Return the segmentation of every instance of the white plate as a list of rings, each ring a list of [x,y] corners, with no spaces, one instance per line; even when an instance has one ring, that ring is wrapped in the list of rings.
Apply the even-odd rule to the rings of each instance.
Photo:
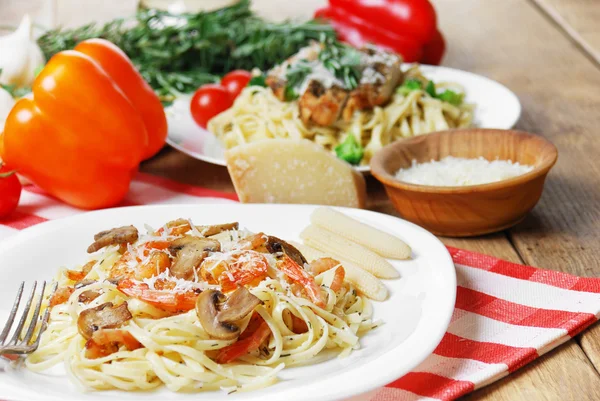
[[[474,125],[481,128],[511,129],[520,118],[521,106],[516,95],[504,86],[488,78],[468,72],[446,67],[421,65],[421,70],[424,75],[435,82],[449,81],[458,83],[464,86],[466,95],[465,102],[476,104],[474,120]],[[189,108],[191,96],[185,96],[175,101],[172,106],[166,109],[169,128],[167,143],[182,152],[194,158],[214,164],[225,166],[224,153],[224,148],[212,133],[198,126],[191,116]],[[364,173],[370,170],[369,166],[361,166],[356,169]],[[405,64],[402,69],[405,70],[411,65]]]
[[[48,400],[111,400],[115,399],[148,400],[207,400],[314,401],[337,400],[363,393],[384,385],[407,373],[425,359],[436,347],[447,329],[454,307],[456,288],[456,277],[453,263],[445,247],[436,237],[416,225],[390,216],[357,209],[340,209],[350,215],[387,231],[407,241],[413,249],[413,261],[393,261],[403,278],[384,282],[391,291],[391,297],[383,303],[374,303],[374,319],[383,319],[384,324],[361,338],[361,349],[342,359],[334,358],[314,365],[285,369],[279,374],[280,381],[271,387],[252,392],[227,395],[220,391],[197,394],[174,394],[164,388],[152,393],[130,393],[114,391],[80,393],[62,374],[62,367],[52,375],[32,373],[24,369],[0,371],[0,399],[13,401]],[[309,222],[309,216],[315,205],[265,205],[219,204],[220,205],[146,206],[103,210],[48,222],[24,231],[0,245],[0,275],[4,278],[0,282],[0,323],[5,319],[20,281],[44,280],[53,277],[59,266],[72,266],[86,259],[85,251],[95,233],[107,228],[132,224],[142,229],[145,222],[157,228],[166,221],[181,217],[191,218],[200,224],[220,223],[237,219],[241,226],[254,231],[262,231],[289,240],[297,240],[300,232]]]

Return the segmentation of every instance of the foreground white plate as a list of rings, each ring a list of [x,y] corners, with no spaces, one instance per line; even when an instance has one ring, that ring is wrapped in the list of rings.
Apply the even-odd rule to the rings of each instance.
[[[153,400],[208,400],[313,401],[338,400],[365,392],[386,384],[404,375],[425,359],[436,347],[448,326],[455,303],[456,281],[454,266],[446,249],[437,238],[420,227],[390,216],[357,209],[341,209],[346,213],[398,236],[408,242],[414,251],[413,260],[392,262],[402,274],[402,279],[385,281],[392,295],[384,303],[374,303],[374,316],[386,323],[360,339],[362,348],[344,359],[334,358],[315,365],[285,369],[280,373],[280,382],[271,387],[253,392],[228,395],[222,392],[209,392],[198,394],[174,394],[163,388],[155,392],[145,393],[129,393],[114,391],[81,393],[62,375],[62,367],[53,375],[31,373],[24,369],[0,371],[0,400],[110,400],[114,399]],[[166,221],[181,217],[191,218],[199,224],[209,224],[237,220],[241,226],[254,231],[262,231],[289,240],[297,240],[299,232],[309,223],[309,215],[315,206],[301,205],[220,205],[148,206],[113,209],[83,214],[65,219],[48,222],[24,231],[0,245],[0,322],[5,319],[20,281],[44,280],[52,277],[60,266],[72,266],[85,260],[85,251],[95,233],[111,227],[133,224],[142,230],[145,223],[158,228]]]
[[[521,107],[517,96],[503,85],[485,77],[464,71],[445,67],[421,65],[421,69],[424,75],[435,82],[449,81],[458,83],[464,86],[466,95],[465,102],[476,104],[474,125],[481,128],[511,129],[519,119]],[[192,118],[189,110],[190,96],[186,96],[179,99],[170,107],[166,109],[169,128],[167,143],[189,156],[214,164],[225,166],[224,153],[224,148],[212,133],[198,126]],[[370,170],[369,166],[361,166],[356,169],[365,173]],[[407,69],[409,65],[403,65],[403,70]]]

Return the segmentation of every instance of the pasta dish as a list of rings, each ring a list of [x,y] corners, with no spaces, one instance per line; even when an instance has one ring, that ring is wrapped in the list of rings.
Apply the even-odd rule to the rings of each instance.
[[[208,130],[216,135],[227,149],[247,143],[271,138],[310,139],[352,164],[366,165],[374,153],[387,144],[402,138],[453,128],[467,127],[472,124],[474,106],[463,101],[464,89],[456,83],[434,83],[423,76],[417,64],[402,72],[400,58],[394,54],[370,47],[358,50],[336,44],[315,42],[266,74],[263,86],[254,85],[245,89],[235,101],[232,107],[211,119],[208,124]]]
[[[43,334],[40,347],[25,360],[26,368],[40,372],[62,363],[71,379],[89,389],[147,390],[163,385],[173,391],[192,391],[222,389],[228,392],[258,389],[274,383],[280,370],[289,366],[314,363],[318,357],[334,354],[344,357],[359,347],[359,336],[377,327],[367,295],[372,287],[379,291],[371,297],[383,299],[385,289],[362,281],[361,277],[378,280],[369,273],[355,271],[353,265],[346,268],[336,258],[320,257],[309,260],[292,244],[273,236],[240,229],[238,223],[197,226],[189,219],[178,219],[156,229],[147,226],[144,235],[134,226],[120,227],[98,233],[87,250],[92,256],[88,262],[74,270],[62,268],[56,278],[58,287],[49,300],[51,312],[48,328]]]

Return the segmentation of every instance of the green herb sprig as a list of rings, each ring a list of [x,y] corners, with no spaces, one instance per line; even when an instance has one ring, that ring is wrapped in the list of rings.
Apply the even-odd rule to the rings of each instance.
[[[330,39],[324,39],[325,47],[319,54],[319,59],[330,72],[335,75],[337,79],[344,83],[344,89],[351,90],[356,88],[359,83],[361,73],[359,69],[361,58],[359,51],[346,45]]]
[[[234,5],[215,11],[176,15],[154,9],[140,10],[134,18],[114,20],[103,25],[90,24],[74,29],[49,31],[38,39],[38,43],[47,59],[60,51],[73,48],[81,41],[98,37],[107,39],[123,49],[137,67],[142,75],[165,101],[171,100],[180,93],[189,93],[206,83],[217,82],[222,75],[234,69],[268,69],[295,53],[311,40],[318,40],[324,37],[333,39],[335,35],[332,26],[312,21],[300,23],[269,23],[256,16],[250,9],[250,0],[241,0]]]

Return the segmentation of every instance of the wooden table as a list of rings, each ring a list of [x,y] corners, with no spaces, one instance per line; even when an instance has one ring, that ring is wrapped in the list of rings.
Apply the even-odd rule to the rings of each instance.
[[[559,161],[548,177],[544,194],[539,204],[524,222],[503,233],[470,239],[441,238],[446,244],[492,255],[516,262],[587,276],[600,275],[600,101],[600,0],[434,0],[442,30],[448,41],[448,52],[443,64],[487,76],[504,84],[516,93],[522,102],[523,114],[516,128],[540,134],[554,142],[559,151]],[[576,338],[507,377],[466,397],[471,400],[600,400],[600,325],[596,325]],[[195,160],[167,147],[157,156],[142,165],[143,171],[191,184],[227,191],[234,191],[226,169]],[[275,18],[290,16],[308,16],[325,0],[306,0],[291,2],[279,0],[255,0],[255,6],[265,15]],[[0,2],[0,21],[15,23],[25,10],[38,11],[42,0],[22,0],[9,2]],[[396,214],[381,186],[369,177],[369,208],[380,212]],[[86,5],[96,2],[104,12],[129,9],[135,0],[86,0]],[[66,19],[69,23],[84,19],[74,7]]]

